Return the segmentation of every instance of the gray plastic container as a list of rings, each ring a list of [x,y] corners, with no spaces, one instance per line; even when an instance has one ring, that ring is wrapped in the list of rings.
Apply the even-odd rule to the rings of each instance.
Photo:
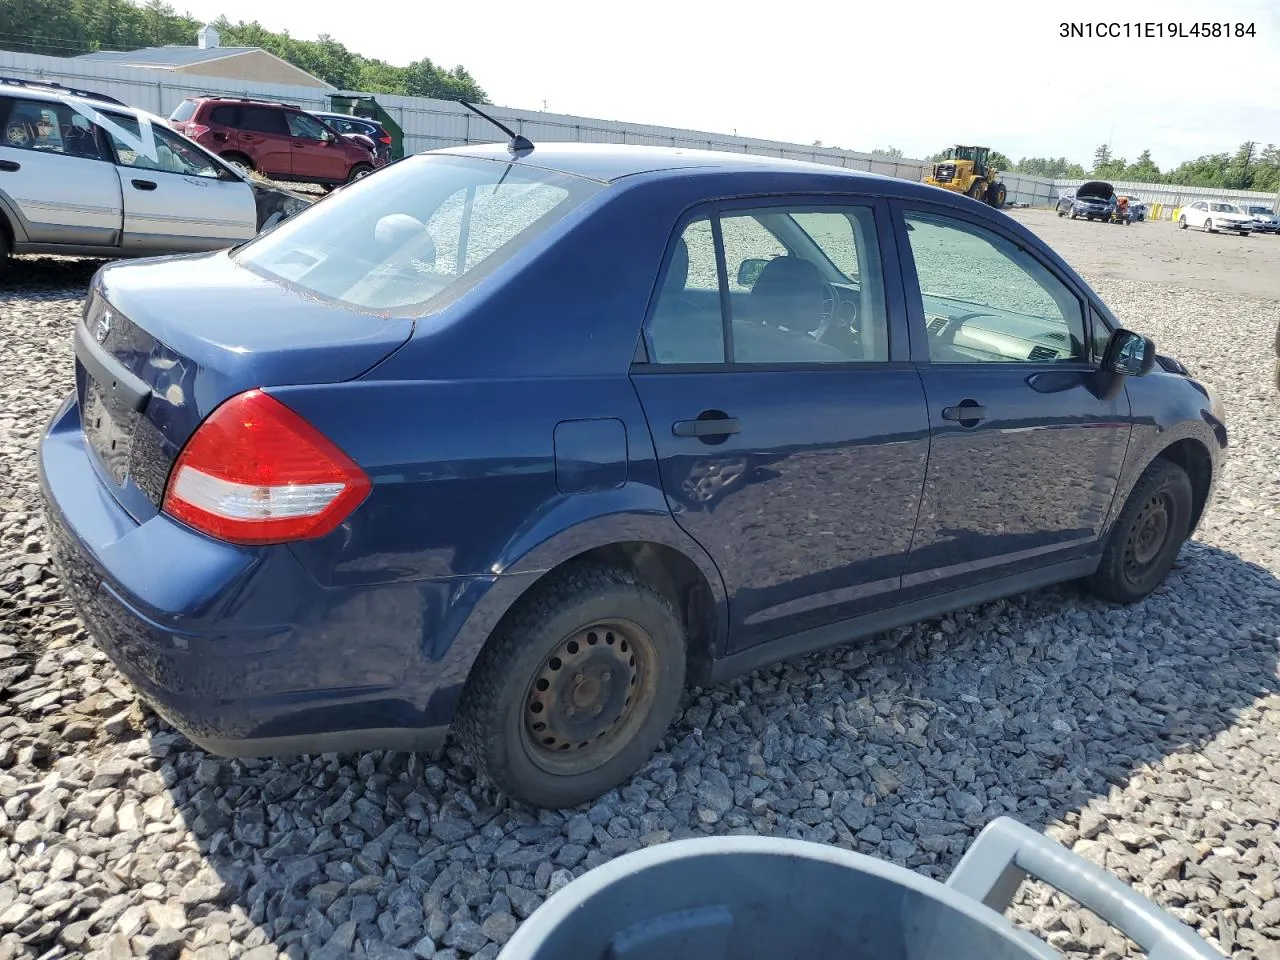
[[[1222,960],[1205,940],[1109,874],[1037,832],[1009,818],[1000,818],[987,825],[944,885],[884,861],[823,844],[775,838],[736,836],[676,841],[622,856],[585,874],[552,896],[522,925],[497,960],[936,960],[1061,960],[1062,955],[1041,940],[1017,928],[1003,915],[1024,877],[1034,876],[1073,898],[1132,938],[1154,960]]]

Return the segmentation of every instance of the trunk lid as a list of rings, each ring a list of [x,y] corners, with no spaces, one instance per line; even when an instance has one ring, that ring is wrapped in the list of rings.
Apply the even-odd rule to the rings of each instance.
[[[141,522],[157,513],[173,461],[198,425],[225,399],[253,387],[337,382],[357,378],[409,340],[414,321],[365,314],[309,298],[235,264],[223,253],[109,265],[96,276],[75,339],[77,392],[85,435],[102,477],[131,516]]]

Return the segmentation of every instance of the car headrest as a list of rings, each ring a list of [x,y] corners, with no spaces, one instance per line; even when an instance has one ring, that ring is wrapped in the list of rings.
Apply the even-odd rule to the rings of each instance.
[[[813,331],[820,325],[824,299],[825,285],[819,269],[810,261],[788,255],[777,257],[769,261],[761,271],[751,291],[750,300],[752,318],[758,321],[772,321],[793,330]]]

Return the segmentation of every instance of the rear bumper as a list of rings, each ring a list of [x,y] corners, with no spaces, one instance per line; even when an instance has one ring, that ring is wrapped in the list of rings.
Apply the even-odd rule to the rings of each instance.
[[[470,658],[456,662],[446,627],[465,612],[449,605],[453,597],[482,595],[486,585],[436,581],[326,589],[318,584],[287,548],[243,548],[213,541],[161,514],[139,525],[119,506],[92,466],[80,426],[79,408],[72,397],[55,414],[39,444],[39,473],[52,554],[66,592],[100,648],[154,710],[197,745],[223,756],[268,756],[381,749],[430,750],[440,745],[458,700]]]

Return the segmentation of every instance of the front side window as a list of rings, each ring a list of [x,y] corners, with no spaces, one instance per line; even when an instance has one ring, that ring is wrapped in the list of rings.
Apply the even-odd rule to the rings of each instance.
[[[290,134],[296,137],[318,141],[326,139],[326,129],[318,120],[306,114],[295,112],[289,112],[287,116]]]
[[[932,214],[910,213],[905,217],[927,328],[931,362],[938,363],[1084,361],[1088,356],[1083,309],[1075,294],[1029,253],[995,233],[960,220]]]
[[[61,102],[0,98],[0,121],[3,131],[3,147],[92,159],[102,159],[103,153],[100,137],[89,120]]]
[[[798,206],[726,211],[719,220],[726,274],[719,276],[711,216],[690,222],[668,255],[668,263],[648,328],[649,357],[658,364],[716,364],[726,362],[726,328],[732,339],[731,363],[771,365],[885,361],[888,356],[887,324],[872,209],[858,206]],[[727,299],[729,323],[723,310]]]
[[[112,133],[107,133],[114,147],[118,164],[125,167],[215,179],[222,173],[208,156],[188,142],[153,123],[149,128],[156,160],[136,149]],[[141,138],[138,121],[131,117],[112,113],[106,115],[111,121],[136,138]]]
[[[382,315],[417,316],[444,303],[519,250],[537,241],[550,227],[603,188],[601,184],[573,176],[496,161],[444,156],[415,156],[333,194],[236,250],[232,258],[255,272],[321,298]]]

